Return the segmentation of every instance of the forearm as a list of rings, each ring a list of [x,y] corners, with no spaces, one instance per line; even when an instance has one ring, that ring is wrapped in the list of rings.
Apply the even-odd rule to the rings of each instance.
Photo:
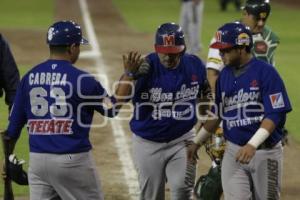
[[[275,130],[276,126],[274,122],[271,119],[265,118],[262,122],[259,129],[258,129],[248,142],[248,144],[252,145],[253,147],[258,148],[258,146],[262,144],[272,133]]]
[[[199,103],[198,110],[200,114],[200,116],[205,116],[207,115],[207,111],[211,109],[210,106],[211,108],[210,103],[210,98],[209,100],[208,96],[201,96],[203,97],[199,98]]]
[[[219,125],[221,121],[220,119],[212,119],[214,120],[209,120],[202,126],[200,130],[197,134],[193,141],[194,141],[195,144],[201,145],[206,142],[206,141],[211,135],[211,134],[215,132]]]
[[[8,136],[7,137],[7,132],[5,131],[3,132],[1,132],[1,137],[3,145],[3,151],[5,156],[8,156],[13,153],[15,146],[15,145],[17,141],[16,139],[13,139]]]
[[[120,79],[116,88],[115,94],[116,102],[118,103],[122,103],[126,102],[130,99],[132,98],[132,92],[134,89],[134,81],[133,77],[129,76],[125,74],[124,73]]]
[[[207,69],[207,77],[209,84],[211,88],[212,93],[216,93],[215,92],[216,81],[219,75],[219,72],[217,70],[213,69],[209,69],[211,68]]]

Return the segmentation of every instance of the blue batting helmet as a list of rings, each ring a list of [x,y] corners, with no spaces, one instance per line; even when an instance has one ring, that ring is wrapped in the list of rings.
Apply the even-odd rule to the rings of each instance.
[[[56,46],[62,45],[81,44],[88,44],[88,41],[84,38],[82,37],[82,33],[81,28],[78,24],[73,21],[59,21],[50,26],[47,33],[47,44]]]
[[[185,50],[185,45],[184,34],[181,27],[178,25],[174,23],[164,23],[158,27],[156,34],[155,43],[155,51],[158,53],[170,54],[174,54],[179,53]]]
[[[252,35],[249,27],[246,26],[239,22],[234,22],[232,23],[227,23],[218,29],[215,36],[216,42],[215,42],[209,46],[212,48],[219,49],[223,49],[230,48],[236,46],[247,46],[252,49],[253,44]]]

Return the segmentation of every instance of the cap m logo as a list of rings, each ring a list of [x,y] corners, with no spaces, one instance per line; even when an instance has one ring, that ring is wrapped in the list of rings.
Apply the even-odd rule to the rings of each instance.
[[[165,35],[164,34],[163,39],[164,46],[174,46],[175,44],[175,35]]]

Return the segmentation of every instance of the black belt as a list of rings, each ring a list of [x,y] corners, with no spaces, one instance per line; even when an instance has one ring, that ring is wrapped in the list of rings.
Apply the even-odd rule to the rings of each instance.
[[[258,146],[257,150],[271,149],[279,143],[272,144],[265,142],[263,143],[262,144]]]

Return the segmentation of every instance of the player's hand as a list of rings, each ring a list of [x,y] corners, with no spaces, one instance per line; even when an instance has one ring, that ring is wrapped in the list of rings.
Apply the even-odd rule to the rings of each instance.
[[[248,164],[251,160],[255,154],[256,150],[256,148],[251,145],[247,143],[247,144],[242,147],[238,152],[236,156],[236,161],[241,163],[244,164]]]
[[[199,148],[200,148],[200,145],[198,145],[193,142],[188,142],[187,145],[187,155],[188,161],[192,163],[196,163],[199,158],[197,153]]]
[[[126,74],[130,76],[132,75],[133,76],[138,70],[140,66],[144,60],[141,58],[141,54],[137,53],[139,52],[134,52],[132,51],[127,54],[129,55],[123,55],[123,63],[124,69]]]

